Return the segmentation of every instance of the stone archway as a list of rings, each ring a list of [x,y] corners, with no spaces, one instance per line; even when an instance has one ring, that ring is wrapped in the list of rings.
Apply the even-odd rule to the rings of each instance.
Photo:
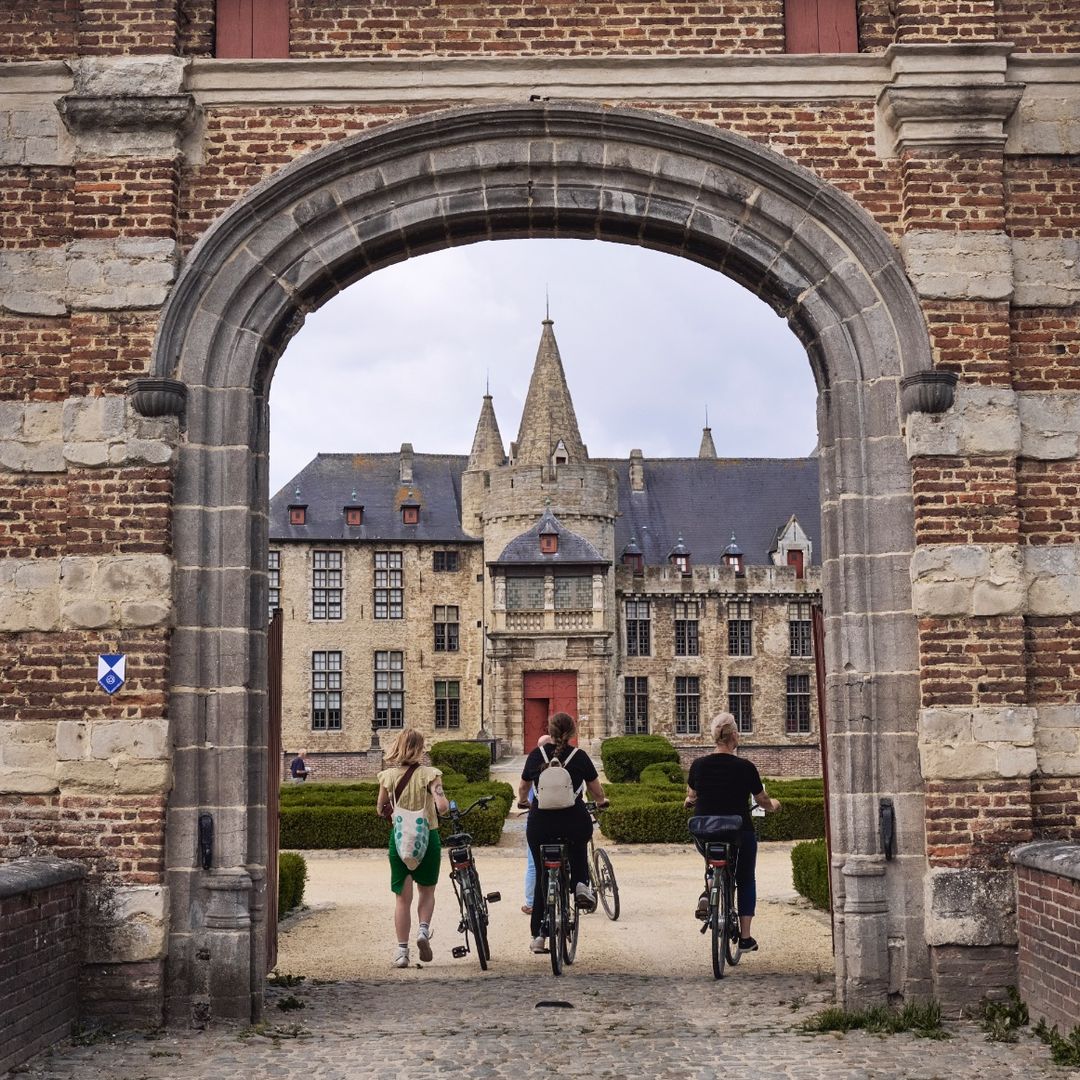
[[[922,918],[924,860],[922,787],[917,754],[918,660],[909,571],[913,547],[911,475],[901,436],[899,380],[932,366],[923,316],[892,244],[865,210],[811,173],[742,137],[654,114],[586,105],[539,105],[460,110],[396,124],[307,156],[263,183],[220,219],[194,248],[165,310],[155,349],[154,374],[187,386],[187,432],[178,459],[174,535],[178,589],[170,684],[177,773],[167,824],[167,863],[172,902],[168,988],[173,1016],[201,1002],[213,1015],[257,1016],[264,973],[265,893],[266,579],[255,572],[267,544],[267,395],[276,360],[305,315],[332,294],[378,268],[413,255],[478,240],[528,236],[594,238],[646,246],[695,260],[736,279],[786,316],[807,350],[819,390],[830,758],[839,984],[848,1003],[928,989],[929,965]],[[878,838],[878,802],[891,795],[900,823],[898,856],[886,869]],[[215,869],[200,870],[196,857],[199,813],[215,815]]]

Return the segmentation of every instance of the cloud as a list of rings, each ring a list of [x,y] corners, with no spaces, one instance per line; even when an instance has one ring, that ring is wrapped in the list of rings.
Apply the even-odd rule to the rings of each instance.
[[[787,325],[760,300],[720,274],[685,260],[635,247],[593,241],[529,240],[489,242],[449,249],[396,264],[363,279],[310,316],[279,362],[271,390],[271,490],[278,490],[318,452],[391,451],[410,441],[417,452],[468,453],[485,387],[489,382],[504,442],[515,438],[544,317],[546,296],[584,440],[595,457],[625,457],[636,446],[648,456],[696,456],[707,411],[720,456],[803,456],[816,445],[815,390],[806,355]]]

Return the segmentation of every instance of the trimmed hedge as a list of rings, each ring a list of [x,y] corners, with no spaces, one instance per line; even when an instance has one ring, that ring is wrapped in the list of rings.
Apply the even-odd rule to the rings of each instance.
[[[370,782],[346,785],[324,784],[293,785],[283,788],[280,812],[280,847],[293,849],[384,848],[389,844],[390,825],[375,812],[378,784]],[[488,781],[484,783],[444,785],[447,797],[455,800],[463,810],[480,796],[497,795],[496,800],[484,808],[474,810],[466,820],[475,844],[480,846],[497,844],[515,794],[509,783]],[[441,824],[441,836],[449,835],[449,824]]]
[[[819,839],[796,844],[791,851],[793,880],[796,891],[808,899],[814,907],[824,910],[829,909],[829,879],[825,839]]]
[[[782,801],[786,798],[824,798],[824,781],[820,778],[803,778],[781,779],[766,778],[762,780],[769,795]]]
[[[641,770],[640,783],[647,786],[664,788],[674,785],[679,787],[681,793],[685,794],[686,779],[682,769],[678,762],[664,761],[651,764]]]
[[[278,918],[282,918],[302,903],[308,873],[306,860],[300,855],[294,852],[281,852],[279,856],[278,869]]]
[[[482,782],[490,779],[491,752],[487,744],[464,741],[444,741],[435,743],[430,748],[429,755],[433,765],[445,771],[449,770],[463,774],[471,782]]]
[[[603,833],[610,841],[623,843],[691,843],[686,822],[694,813],[683,806],[684,788],[673,784],[665,787],[639,785],[606,785],[605,791],[611,803],[603,818]],[[759,841],[816,839],[824,836],[824,803],[820,800],[790,798],[784,801],[781,813],[752,818]]]
[[[601,758],[606,779],[612,783],[633,782],[639,780],[642,770],[651,764],[659,762],[679,762],[678,751],[665,737],[657,735],[632,735],[609,738],[601,743]]]

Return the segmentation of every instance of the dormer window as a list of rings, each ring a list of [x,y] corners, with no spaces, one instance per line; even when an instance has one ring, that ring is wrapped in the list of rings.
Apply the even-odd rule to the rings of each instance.
[[[681,535],[674,548],[669,553],[669,561],[682,575],[690,575],[690,551],[686,546]]]
[[[344,510],[346,525],[352,527],[363,525],[363,506],[350,505],[345,507]]]
[[[726,547],[722,556],[722,560],[724,565],[733,569],[737,577],[745,576],[743,558],[743,554],[736,541],[735,534],[732,533],[731,540],[728,546]]]
[[[632,537],[630,541],[623,550],[621,557],[622,565],[630,567],[634,575],[644,575],[644,559],[642,551],[638,545],[635,537]]]
[[[420,503],[414,499],[412,491],[410,491],[407,498],[401,503],[402,521],[404,525],[415,525],[419,523]]]
[[[552,465],[557,466],[567,464],[568,460],[568,452],[564,442],[560,439],[556,446],[551,458]]]
[[[293,504],[288,507],[289,513],[289,524],[293,526],[302,526],[306,524],[306,514],[307,504]]]
[[[556,554],[558,550],[558,533],[547,533],[539,535],[541,554]]]

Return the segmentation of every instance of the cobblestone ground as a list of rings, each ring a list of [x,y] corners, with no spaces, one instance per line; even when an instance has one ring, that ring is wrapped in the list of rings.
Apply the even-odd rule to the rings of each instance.
[[[562,978],[477,975],[470,980],[435,978],[421,982],[378,979],[268,990],[268,1027],[260,1033],[236,1028],[120,1037],[90,1046],[64,1045],[30,1063],[24,1074],[37,1080],[127,1080],[253,1078],[341,1080],[363,1077],[459,1076],[466,1078],[576,1077],[613,1078],[797,1078],[801,1080],[877,1080],[883,1078],[970,1080],[1053,1077],[1062,1080],[1071,1073],[1051,1065],[1045,1048],[1028,1037],[1016,1045],[988,1044],[975,1024],[951,1024],[949,1041],[925,1041],[909,1035],[803,1035],[796,1025],[829,1001],[832,987],[807,976],[752,975],[741,968],[721,982],[686,976],[593,975],[578,965]],[[304,1008],[282,1012],[278,1006],[293,999]]]

